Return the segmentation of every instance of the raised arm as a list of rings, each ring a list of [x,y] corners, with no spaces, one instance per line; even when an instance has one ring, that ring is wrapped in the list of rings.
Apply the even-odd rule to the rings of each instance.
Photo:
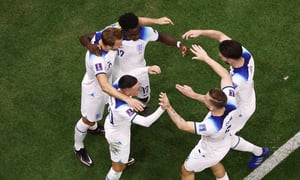
[[[230,40],[231,38],[222,32],[217,30],[204,30],[200,29],[198,30],[190,30],[183,34],[182,37],[184,39],[194,38],[200,36],[205,36],[219,41],[220,42],[224,41],[225,40]]]
[[[174,46],[178,46],[176,47],[180,48],[183,58],[184,57],[188,55],[188,50],[187,46],[183,43],[179,41],[175,38],[169,35],[160,33],[159,35],[159,39],[158,40],[163,43],[167,45]]]
[[[231,86],[233,85],[232,82],[230,75],[227,69],[226,69],[221,65],[207,55],[206,51],[198,45],[192,45],[191,52],[195,54],[197,56],[195,56],[191,59],[200,60],[204,62],[210,66],[216,73],[221,79],[221,88],[225,87],[226,86]]]
[[[162,93],[161,91],[160,95],[160,99],[159,97],[160,102],[161,103],[159,103],[162,108],[166,110],[169,116],[172,121],[177,127],[179,129],[183,131],[189,132],[190,133],[195,134],[195,130],[194,123],[193,121],[187,121],[180,116],[171,105],[168,98],[166,93]]]
[[[176,89],[182,93],[184,95],[190,98],[198,101],[202,103],[204,102],[204,96],[205,95],[201,94],[194,92],[194,91],[190,86],[186,85],[182,85],[176,84]]]
[[[109,82],[107,76],[104,74],[98,74],[97,77],[98,82],[100,85],[103,91],[111,96],[116,97],[114,98],[120,99],[126,102],[137,111],[141,111],[145,108],[144,107],[143,103],[138,100],[125,95],[116,90]]]
[[[155,24],[162,25],[169,24],[174,25],[173,21],[167,17],[156,18],[142,17],[138,17],[139,23],[139,25],[145,26],[146,25],[151,25]]]

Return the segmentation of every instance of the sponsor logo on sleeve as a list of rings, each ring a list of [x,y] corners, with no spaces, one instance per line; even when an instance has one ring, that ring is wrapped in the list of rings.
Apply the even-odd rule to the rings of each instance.
[[[229,96],[235,97],[235,95],[234,90],[229,90]]]
[[[100,63],[96,64],[95,65],[96,71],[102,71],[103,69],[102,64]]]

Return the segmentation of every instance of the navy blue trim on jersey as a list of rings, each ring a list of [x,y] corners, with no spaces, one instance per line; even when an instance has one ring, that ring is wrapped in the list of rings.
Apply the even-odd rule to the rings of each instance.
[[[136,112],[133,118],[132,118],[131,122],[132,124],[135,118],[136,118],[138,114]]]
[[[217,130],[218,132],[221,128],[222,129],[223,122],[226,116],[224,112],[224,115],[220,116],[215,116],[211,115],[210,119],[211,119],[213,123]]]
[[[146,40],[147,35],[146,31],[147,33],[146,28],[148,27],[144,26],[140,26],[140,34],[139,39],[144,40]],[[125,37],[123,37],[123,40],[129,40]],[[157,30],[153,29],[154,32],[157,32]],[[159,39],[159,35],[158,37],[157,41]]]
[[[232,86],[225,86],[221,89],[222,91],[227,88],[231,88],[234,89],[234,87]]]
[[[119,85],[116,83],[114,85],[113,83],[113,87],[116,89],[119,89]]]
[[[115,103],[116,103],[115,107],[116,109],[120,106],[128,103],[125,102],[125,101],[118,99],[115,98]]]
[[[109,51],[106,51],[102,49],[101,50],[101,56],[104,57],[105,57],[108,52]]]
[[[231,148],[234,149],[238,146],[238,145],[240,142],[240,138],[241,137],[237,136],[238,138],[238,142]]]
[[[95,35],[95,39],[93,43],[94,44],[99,44],[99,40],[101,39],[102,35],[102,31],[98,31],[98,33],[97,31]]]
[[[194,127],[195,133],[194,134],[198,135],[196,127],[196,123],[198,122],[194,121]]]
[[[223,116],[225,117],[232,111],[238,108],[234,105],[230,104],[226,104],[225,109],[224,115]]]
[[[223,124],[224,120],[228,114],[232,111],[236,109],[236,106],[235,106],[231,104],[226,104],[224,114],[221,116],[213,116],[212,114],[210,118],[217,129],[218,132],[221,128],[222,129]]]
[[[251,54],[250,53],[246,51],[247,52],[243,52],[242,57],[244,58],[244,62],[243,66],[242,66],[238,68],[233,68],[233,72],[239,74],[245,78],[246,79],[248,79],[249,75],[248,69],[248,65],[251,58]]]
[[[98,72],[95,76],[102,74],[106,74],[108,73],[101,72],[99,74]]]

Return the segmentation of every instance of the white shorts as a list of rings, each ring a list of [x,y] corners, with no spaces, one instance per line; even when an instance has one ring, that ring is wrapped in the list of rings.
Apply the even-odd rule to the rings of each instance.
[[[194,172],[200,172],[215,165],[223,159],[230,149],[230,144],[229,144],[222,148],[216,148],[215,150],[211,149],[210,150],[201,148],[198,143],[198,145],[196,145],[187,158],[184,163],[184,168],[185,166],[186,170]]]
[[[115,162],[126,164],[128,161],[130,153],[130,140],[128,141],[124,141],[117,138],[113,138],[106,135],[106,139],[109,145],[110,155],[112,161]]]
[[[91,90],[90,86],[86,86],[82,85],[81,104],[81,113],[83,117],[84,117],[91,122],[95,122],[101,120],[103,116],[105,105],[107,104],[109,95],[103,92],[104,91],[98,92],[100,91],[95,91]]]

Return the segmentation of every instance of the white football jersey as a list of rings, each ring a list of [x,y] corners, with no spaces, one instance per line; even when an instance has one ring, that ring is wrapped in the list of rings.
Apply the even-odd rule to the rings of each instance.
[[[206,116],[202,122],[195,122],[195,134],[201,135],[201,138],[196,146],[192,150],[184,163],[185,168],[190,171],[199,172],[214,165],[219,162],[223,159],[230,149],[231,145],[231,137],[230,133],[232,120],[235,115],[237,106],[236,104],[234,88],[232,87],[226,87],[222,90],[227,96],[228,100],[225,109],[224,115],[220,116],[214,116],[209,112]]]
[[[253,79],[254,75],[254,60],[251,54],[248,50],[243,47],[243,52],[242,57],[243,57],[245,61],[243,66],[238,68],[236,68],[230,67],[230,72],[236,93],[237,104],[240,106],[244,106],[248,104],[249,106],[249,101],[251,102],[256,99],[255,98],[254,83]]]
[[[88,119],[89,121],[94,122],[102,119],[103,114],[105,105],[108,99],[108,94],[102,91],[101,87],[97,79],[97,75],[101,74],[105,74],[110,82],[111,80],[112,68],[114,60],[116,55],[116,51],[111,51],[107,52],[102,50],[102,56],[97,56],[94,54],[87,51],[85,58],[86,72],[83,78],[81,88],[82,93],[81,94],[81,112],[82,116]]]
[[[99,74],[106,74],[106,75],[111,82],[112,68],[115,59],[116,51],[112,51],[107,52],[103,50],[102,51],[102,56],[98,56],[94,54],[87,51],[85,61],[86,68],[86,72],[82,81],[82,85],[86,86],[90,86],[95,92],[93,93],[98,93],[102,92],[102,90],[97,80],[96,76]]]
[[[210,111],[206,116],[202,122],[195,122],[195,130],[197,135],[201,135],[202,147],[207,145],[209,148],[210,144],[213,144],[213,146],[217,145],[222,147],[224,142],[226,144],[228,143],[224,141],[225,137],[229,135],[230,133],[231,124],[232,118],[234,114],[237,107],[235,96],[235,93],[233,87],[226,87],[221,90],[225,93],[227,97],[227,103],[225,109],[224,115],[220,116],[213,116]]]
[[[137,68],[144,67],[146,66],[146,61],[144,57],[146,45],[151,41],[155,41],[158,40],[159,34],[157,31],[150,27],[142,26],[140,28],[140,39],[135,41],[123,39],[122,45],[119,49],[118,47],[118,52],[117,57],[115,63],[115,71],[113,71],[113,80],[117,79],[123,75],[128,73],[132,71]]]

